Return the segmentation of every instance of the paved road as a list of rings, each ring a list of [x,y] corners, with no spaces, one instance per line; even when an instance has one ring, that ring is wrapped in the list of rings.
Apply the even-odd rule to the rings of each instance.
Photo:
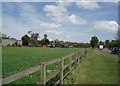
[[[104,50],[103,48],[103,51],[114,56],[118,56],[118,54],[111,54],[111,51],[110,50],[105,48]],[[119,56],[120,58],[120,53]]]
[[[105,50],[105,52],[110,54],[112,52],[108,49],[103,49],[104,52]]]

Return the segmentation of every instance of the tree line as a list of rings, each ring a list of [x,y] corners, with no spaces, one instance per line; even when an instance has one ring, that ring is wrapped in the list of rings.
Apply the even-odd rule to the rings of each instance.
[[[106,48],[112,49],[111,48],[120,46],[120,42],[119,39],[111,40],[111,41],[107,39],[108,40],[103,41],[99,40],[98,37],[95,36],[91,37],[90,43],[81,43],[66,41],[68,42],[60,41],[57,39],[56,39],[53,41],[49,41],[48,37],[47,39],[47,34],[44,34],[44,38],[42,40],[38,40],[39,36],[39,33],[35,33],[31,31],[28,31],[28,33],[30,36],[27,35],[27,34],[25,35],[21,38],[23,43],[23,46],[33,46],[38,47],[36,46],[40,46],[44,47],[42,46],[49,47],[63,47],[68,48],[69,47],[84,48],[89,48],[90,47],[95,48],[99,46],[100,45],[102,45]]]
[[[21,39],[22,41],[23,46],[35,46],[33,47],[44,46],[42,45],[47,46],[50,42],[48,38],[47,40],[47,34],[44,34],[44,38],[42,40],[38,40],[39,36],[39,33],[35,33],[31,31],[28,31],[28,36],[26,33],[24,36],[23,35]],[[29,35],[30,35],[30,36],[29,37]]]
[[[83,43],[71,42],[69,41],[65,42],[61,40],[61,41],[57,39],[53,40],[55,41],[51,41],[47,38],[47,34],[44,34],[44,38],[40,40],[38,40],[39,36],[39,33],[35,33],[31,31],[28,31],[28,34],[26,34],[23,36],[21,38],[23,45],[24,46],[29,46],[40,47],[38,46],[45,47],[57,47],[66,48],[70,47],[73,48],[71,47],[81,48],[85,47],[86,48],[90,47],[90,44],[88,43]]]
[[[114,47],[120,47],[120,29],[118,29],[117,36],[117,38],[113,40],[108,40],[108,39],[104,41],[99,40],[98,37],[95,36],[91,37],[90,43],[80,43],[67,41],[65,42],[61,40],[61,41],[57,39],[53,40],[55,41],[51,41],[46,37],[48,37],[47,34],[44,34],[44,38],[40,40],[38,40],[39,36],[39,33],[31,32],[33,31],[28,31],[26,35],[25,33],[25,35],[21,37],[22,43],[23,46],[38,47],[59,47],[66,48],[70,47],[73,48],[71,47],[82,48],[88,48],[90,47],[95,48],[99,46],[100,45],[102,45],[106,48],[112,49]],[[8,36],[5,34],[0,33],[0,39],[16,39],[14,38],[10,38],[10,36]],[[0,41],[1,43],[2,41],[2,40]]]
[[[106,48],[112,49],[114,47],[120,47],[120,29],[118,29],[117,36],[117,38],[113,40],[111,40],[111,41],[107,39],[108,40],[103,41],[99,41],[98,37],[95,36],[91,37],[90,44],[92,48],[99,47],[97,46],[102,45]]]

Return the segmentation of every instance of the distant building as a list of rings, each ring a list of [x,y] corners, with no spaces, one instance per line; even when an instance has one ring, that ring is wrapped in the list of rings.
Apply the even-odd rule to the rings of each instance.
[[[73,46],[69,46],[69,48],[73,48]]]
[[[22,45],[22,41],[21,40],[9,39],[2,39],[2,46],[11,46],[15,44],[16,42],[16,44],[21,46]]]
[[[48,47],[55,48],[55,46],[56,48],[55,43],[52,43],[48,45]]]
[[[23,46],[22,45],[22,40],[17,40],[17,45]]]

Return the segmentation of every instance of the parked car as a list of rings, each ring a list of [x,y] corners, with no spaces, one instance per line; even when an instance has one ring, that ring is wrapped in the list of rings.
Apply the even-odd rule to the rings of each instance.
[[[120,54],[120,47],[115,47],[111,50],[111,54]]]

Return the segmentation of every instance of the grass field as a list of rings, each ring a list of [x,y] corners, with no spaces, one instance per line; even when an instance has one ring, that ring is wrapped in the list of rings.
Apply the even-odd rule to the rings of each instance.
[[[62,56],[64,56],[74,52],[80,50],[79,48],[47,48],[31,47],[2,47],[2,76],[5,77],[12,74],[19,72],[32,67],[35,66],[37,66],[42,62],[50,60],[61,57]],[[39,72],[35,73],[31,75],[27,76],[24,78],[20,80],[18,80],[15,82],[14,82],[15,84],[26,83],[24,84],[29,83],[29,84],[32,83],[32,84],[39,80],[40,74],[39,76]]]
[[[79,68],[78,66],[74,72],[73,70],[74,74],[70,77],[69,76],[67,80],[66,78],[66,83],[68,84],[72,84],[70,83],[75,84],[117,84],[118,82],[118,60],[117,56],[115,56],[108,54],[104,52],[102,52],[98,50],[91,50],[87,55],[87,56],[82,62],[79,66]]]

